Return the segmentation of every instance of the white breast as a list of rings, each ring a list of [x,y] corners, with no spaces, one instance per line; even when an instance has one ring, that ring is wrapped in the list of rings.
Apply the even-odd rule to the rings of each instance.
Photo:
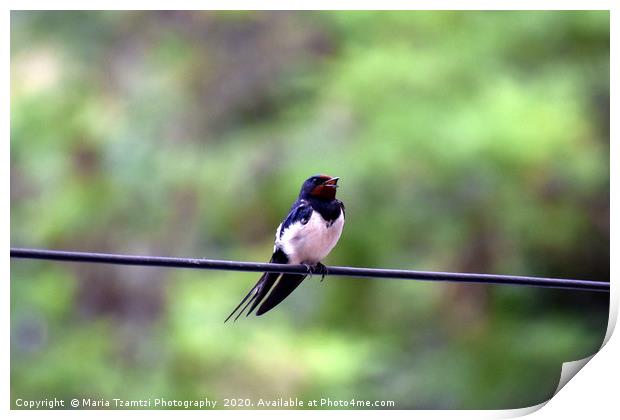
[[[292,224],[283,231],[281,237],[277,234],[276,237],[276,247],[280,247],[288,256],[290,264],[298,264],[302,263],[314,265],[327,256],[339,240],[344,224],[344,216],[342,212],[338,218],[331,223],[326,222],[319,213],[314,211],[307,224],[304,225],[299,222]],[[278,227],[279,234],[281,227]]]

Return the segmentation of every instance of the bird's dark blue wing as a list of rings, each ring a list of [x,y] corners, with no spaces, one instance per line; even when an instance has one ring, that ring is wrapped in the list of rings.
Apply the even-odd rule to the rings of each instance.
[[[294,204],[289,213],[285,219],[282,223],[279,230],[279,237],[281,238],[283,233],[288,227],[297,222],[301,223],[303,225],[307,224],[310,219],[312,215],[313,209],[309,204],[304,201],[299,201]]]

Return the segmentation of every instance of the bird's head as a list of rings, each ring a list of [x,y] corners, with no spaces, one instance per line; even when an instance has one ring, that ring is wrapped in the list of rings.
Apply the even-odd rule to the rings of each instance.
[[[326,200],[333,200],[336,195],[336,191],[338,187],[337,183],[339,179],[338,177],[333,177],[326,175],[316,175],[309,178],[303,183],[300,194],[300,198],[316,198]]]

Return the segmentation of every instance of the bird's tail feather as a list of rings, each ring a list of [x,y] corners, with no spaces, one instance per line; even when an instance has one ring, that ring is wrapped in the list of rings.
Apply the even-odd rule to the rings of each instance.
[[[258,286],[262,280],[262,276],[258,282],[248,293],[238,305],[230,314],[225,320],[224,322],[227,322],[244,303],[255,291]],[[250,302],[255,299],[256,295],[255,293],[251,300],[250,301]],[[238,317],[238,315],[235,319],[235,321]],[[240,313],[244,312],[242,310]]]
[[[254,293],[251,299],[249,299],[247,303],[245,305],[238,313],[234,319],[234,321],[237,321],[238,319],[243,313],[250,304],[254,301],[256,301],[257,295],[258,294]]]
[[[261,302],[270,290],[280,275],[280,273],[264,273],[255,285],[231,313],[224,322],[226,322],[238,311],[239,311],[234,320],[236,321],[246,309],[249,305],[253,303],[246,315],[246,316],[252,313],[252,312]],[[239,310],[243,305],[243,309]]]

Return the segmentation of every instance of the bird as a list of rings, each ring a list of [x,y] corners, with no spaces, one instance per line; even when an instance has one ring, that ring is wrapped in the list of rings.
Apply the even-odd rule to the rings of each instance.
[[[226,323],[236,312],[235,322],[248,307],[247,317],[257,308],[255,315],[259,316],[273,309],[294,291],[308,275],[317,272],[322,274],[322,279],[327,273],[327,269],[321,262],[337,244],[343,230],[345,219],[345,205],[335,197],[339,178],[322,174],[312,176],[305,180],[298,195],[289,212],[276,230],[274,247],[270,262],[282,264],[305,265],[309,274],[264,273],[255,285],[225,320]]]

